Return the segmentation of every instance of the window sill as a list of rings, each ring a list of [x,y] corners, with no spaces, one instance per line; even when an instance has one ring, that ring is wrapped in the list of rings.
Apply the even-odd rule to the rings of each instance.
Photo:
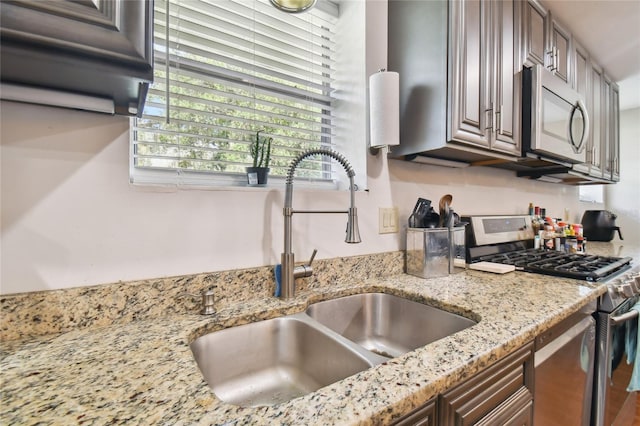
[[[174,192],[182,190],[223,191],[260,192],[275,190],[285,190],[286,178],[282,176],[269,176],[268,184],[264,186],[248,186],[245,175],[220,175],[212,176],[208,174],[184,172],[180,173],[152,170],[136,169],[130,176],[130,184],[141,189],[146,188],[163,192]],[[294,186],[298,189],[325,191],[347,190],[348,181],[342,182],[310,180],[302,177],[294,177]]]

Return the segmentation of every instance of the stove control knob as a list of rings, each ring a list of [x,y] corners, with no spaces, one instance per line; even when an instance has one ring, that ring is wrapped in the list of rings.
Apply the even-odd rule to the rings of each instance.
[[[626,282],[621,285],[622,294],[626,297],[629,298],[633,297],[635,294],[635,292],[630,283]]]
[[[613,289],[614,288],[617,295],[622,297],[629,298],[634,296],[634,290],[629,283],[626,283],[621,281],[617,281],[613,283],[612,284]]]
[[[640,275],[633,275],[629,277],[627,281],[634,291],[635,295],[640,294]]]
[[[623,292],[622,285],[617,283],[613,284],[613,282],[610,287],[613,291],[613,294],[617,297],[624,297]]]
[[[636,275],[634,279],[636,286],[640,292],[640,273]]]

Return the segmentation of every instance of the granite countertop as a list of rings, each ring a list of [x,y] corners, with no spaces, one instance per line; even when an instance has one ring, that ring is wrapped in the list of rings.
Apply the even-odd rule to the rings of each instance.
[[[427,280],[403,274],[341,283],[325,289],[307,289],[290,301],[268,298],[225,307],[212,317],[197,315],[175,315],[5,342],[1,344],[2,397],[0,423],[7,424],[274,424],[383,424],[406,413],[500,359],[606,292],[606,285],[518,272],[503,275],[467,270],[454,275]],[[203,380],[188,346],[200,334],[230,326],[302,311],[312,302],[361,292],[382,292],[400,295],[480,321],[476,325],[292,401],[269,407],[243,408],[220,402]],[[601,245],[600,254],[632,256],[637,259],[638,251]]]

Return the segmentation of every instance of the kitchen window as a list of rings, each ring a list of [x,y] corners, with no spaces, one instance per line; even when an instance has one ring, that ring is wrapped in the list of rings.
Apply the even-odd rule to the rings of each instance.
[[[598,203],[604,203],[604,185],[585,185],[583,186],[579,186],[579,200],[583,202]]]
[[[132,183],[186,186],[244,186],[246,182],[245,167],[252,164],[249,147],[257,132],[273,138],[270,182],[285,176],[290,161],[305,149],[335,147],[336,108],[335,89],[338,6],[326,0],[320,0],[312,10],[299,14],[288,14],[277,10],[265,0],[156,0],[154,22],[154,84],[150,87],[142,117],[131,119],[131,179]],[[302,163],[296,174],[314,186],[335,187],[341,171],[340,166],[327,159],[313,157]]]

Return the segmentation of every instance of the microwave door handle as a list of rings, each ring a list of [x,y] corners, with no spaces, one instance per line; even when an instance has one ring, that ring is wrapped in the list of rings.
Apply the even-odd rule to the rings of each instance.
[[[590,117],[586,106],[583,101],[579,99],[577,103],[582,111],[583,115],[584,123],[584,128],[580,142],[579,147],[580,147],[579,152],[582,152],[583,149],[585,149],[589,135],[590,129]]]
[[[579,99],[573,107],[570,118],[569,127],[569,132],[570,142],[576,149],[576,153],[580,153],[585,149],[586,145],[586,141],[589,133],[590,127],[590,122],[588,112],[583,102]],[[578,140],[577,144],[573,134],[571,123],[575,116],[577,110],[581,110],[584,123],[582,134],[579,141]]]

